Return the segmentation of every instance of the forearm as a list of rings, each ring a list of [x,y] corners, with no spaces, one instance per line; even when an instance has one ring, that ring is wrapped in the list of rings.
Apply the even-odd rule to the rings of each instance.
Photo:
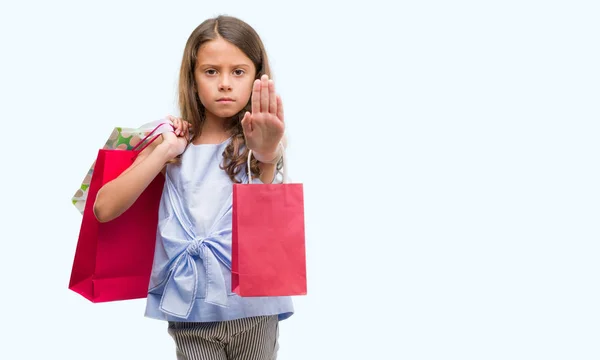
[[[276,164],[265,163],[259,162],[259,167],[261,172],[260,179],[262,183],[267,184],[271,184],[273,181],[275,177],[276,171]]]
[[[107,222],[119,216],[130,207],[158,174],[169,159],[169,152],[167,147],[158,145],[146,158],[118,177],[104,185],[98,192],[94,205],[94,213],[97,219],[101,222]]]

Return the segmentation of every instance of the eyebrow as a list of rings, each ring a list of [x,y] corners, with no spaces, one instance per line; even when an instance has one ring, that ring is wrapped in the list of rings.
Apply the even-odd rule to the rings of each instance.
[[[211,64],[200,64],[199,67],[211,67],[218,68],[223,66]],[[248,64],[239,64],[231,66],[236,68],[240,67],[250,67],[250,65]]]

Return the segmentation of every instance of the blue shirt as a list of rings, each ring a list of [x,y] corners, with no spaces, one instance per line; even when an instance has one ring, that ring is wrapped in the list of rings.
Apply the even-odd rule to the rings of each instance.
[[[229,140],[219,144],[190,144],[182,156],[180,164],[168,164],[166,168],[165,183],[160,203],[155,253],[146,306],[146,317],[171,321],[205,322],[231,320],[246,317],[266,315],[278,315],[280,320],[290,317],[294,312],[291,297],[241,297],[231,291],[231,246],[233,183],[225,171],[220,168],[223,158],[222,154]],[[238,177],[243,181],[248,182],[245,167]],[[261,183],[257,177],[252,183]]]

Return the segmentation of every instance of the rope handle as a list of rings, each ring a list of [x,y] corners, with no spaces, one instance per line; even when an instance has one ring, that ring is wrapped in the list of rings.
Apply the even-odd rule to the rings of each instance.
[[[172,131],[174,130],[174,126],[169,122],[162,122],[153,129],[148,135],[132,148],[132,151],[137,151],[137,153],[140,153],[147,147],[152,143],[165,132],[168,131]],[[137,150],[138,147],[154,134],[157,130],[163,126],[164,125],[170,125],[171,129],[171,130],[162,131],[156,135],[149,141],[139,150]]]
[[[283,166],[282,170],[283,176],[283,184],[288,183],[287,172],[287,163],[286,159],[285,148],[282,142],[280,140],[279,145],[279,146],[283,159]],[[249,150],[249,152],[247,162],[248,183],[251,184],[252,182],[251,162],[252,150]]]

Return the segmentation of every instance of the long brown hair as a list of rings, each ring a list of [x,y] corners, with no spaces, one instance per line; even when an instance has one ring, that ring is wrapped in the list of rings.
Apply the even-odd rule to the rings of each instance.
[[[239,48],[254,64],[256,71],[255,79],[259,79],[263,74],[267,74],[271,79],[271,74],[267,55],[263,44],[259,36],[251,26],[237,18],[223,15],[203,21],[190,35],[186,44],[180,70],[179,83],[179,105],[182,118],[190,123],[194,131],[192,142],[200,135],[205,119],[205,110],[196,91],[196,85],[194,77],[198,51],[202,44],[220,37]],[[239,182],[236,177],[245,167],[249,151],[245,146],[245,140],[241,124],[241,120],[246,111],[251,111],[251,98],[244,108],[226,122],[225,128],[231,136],[231,140],[224,151],[223,155],[224,159],[221,168],[226,171],[232,182]],[[254,176],[260,176],[260,170],[257,159],[251,158],[251,169]],[[242,146],[244,150],[240,153]],[[280,169],[280,164],[276,167]]]

